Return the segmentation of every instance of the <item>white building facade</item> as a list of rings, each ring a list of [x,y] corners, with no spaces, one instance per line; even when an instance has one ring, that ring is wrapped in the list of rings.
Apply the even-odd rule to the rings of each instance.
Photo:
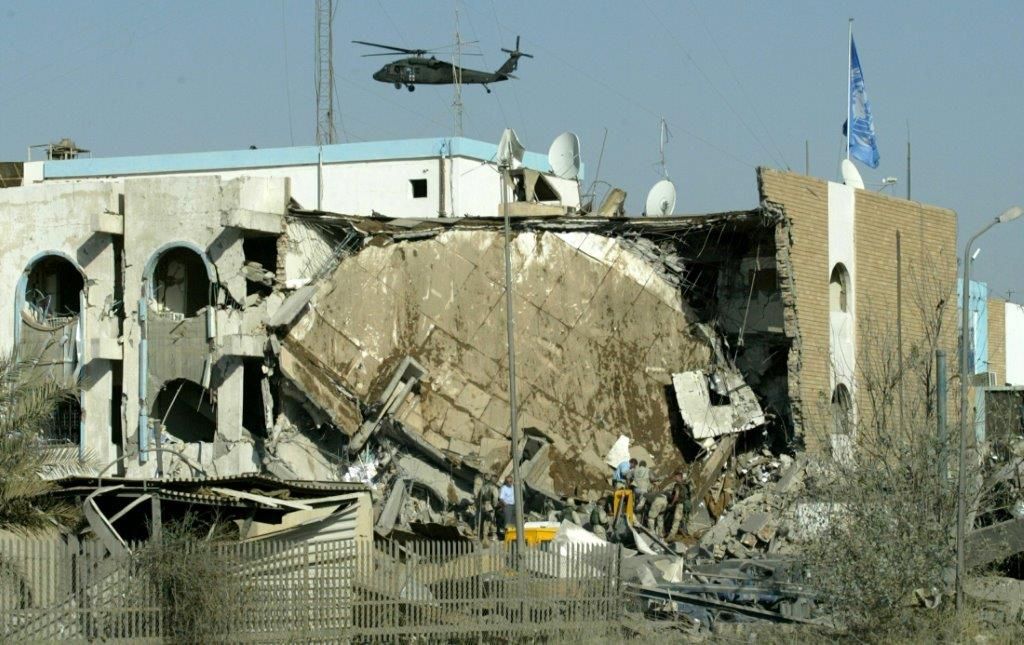
[[[258,447],[273,421],[266,323],[292,290],[307,284],[332,250],[307,229],[289,231],[288,212],[300,210],[404,218],[497,217],[502,199],[493,145],[467,139],[424,139],[419,140],[280,149],[25,163],[23,186],[0,189],[0,218],[6,225],[0,244],[0,339],[5,349],[74,385],[76,399],[63,405],[48,440],[80,451],[98,471],[135,477],[194,474],[229,475],[260,470]],[[553,176],[544,156],[527,153],[507,194],[514,207],[525,211],[574,212],[580,205],[578,181]]]

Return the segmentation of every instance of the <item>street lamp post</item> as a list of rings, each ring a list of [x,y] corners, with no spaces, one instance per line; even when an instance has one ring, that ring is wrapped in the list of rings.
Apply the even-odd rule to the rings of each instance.
[[[1008,222],[1018,218],[1024,211],[1019,205],[1006,210],[970,238],[965,247],[963,261],[961,320],[961,339],[960,414],[961,427],[958,460],[958,478],[956,532],[956,568],[955,595],[956,609],[958,613],[963,609],[963,580],[965,572],[964,549],[966,514],[966,459],[967,437],[969,429],[968,416],[968,392],[970,377],[975,373],[970,363],[970,288],[971,250],[975,241],[995,225]]]
[[[513,286],[511,271],[511,231],[508,201],[509,170],[512,154],[511,149],[499,150],[499,165],[504,232],[505,289],[506,301],[506,325],[508,349],[508,363],[510,418],[509,423],[511,439],[513,486],[514,496],[516,558],[517,569],[525,551],[524,508],[523,485],[520,468],[521,453],[520,449],[517,422],[517,407],[516,370],[514,324],[514,309]]]

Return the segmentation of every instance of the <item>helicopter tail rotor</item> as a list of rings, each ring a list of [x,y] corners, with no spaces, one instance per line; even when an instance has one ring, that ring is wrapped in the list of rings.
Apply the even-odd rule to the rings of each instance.
[[[500,50],[510,55],[509,58],[503,66],[498,71],[498,73],[508,75],[517,69],[518,61],[521,57],[533,58],[532,54],[525,53],[520,50],[520,36],[517,35],[515,48],[511,50],[506,48]]]

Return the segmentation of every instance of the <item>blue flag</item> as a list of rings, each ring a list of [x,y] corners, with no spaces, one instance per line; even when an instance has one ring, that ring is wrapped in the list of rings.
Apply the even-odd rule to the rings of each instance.
[[[848,138],[849,152],[850,156],[873,168],[877,168],[880,158],[875,130],[869,101],[866,94],[863,74],[854,42],[851,36],[850,47],[851,45],[850,57],[851,67],[850,72],[849,105],[849,120],[850,124]]]

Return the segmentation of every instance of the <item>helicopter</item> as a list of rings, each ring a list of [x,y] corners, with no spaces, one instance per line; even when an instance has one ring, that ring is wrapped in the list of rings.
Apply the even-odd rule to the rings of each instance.
[[[517,35],[515,50],[501,49],[510,55],[503,65],[494,72],[481,71],[460,67],[456,68],[452,63],[440,60],[433,56],[425,57],[436,50],[411,49],[362,41],[352,41],[353,43],[390,50],[388,53],[363,54],[366,56],[383,56],[405,54],[410,56],[389,63],[373,74],[374,80],[386,83],[392,83],[397,90],[404,85],[410,92],[414,91],[416,84],[442,85],[455,83],[455,69],[460,70],[461,84],[481,84],[488,93],[492,93],[487,84],[517,78],[511,74],[516,70],[521,57],[534,58],[531,54],[521,52],[519,48],[520,39]]]

